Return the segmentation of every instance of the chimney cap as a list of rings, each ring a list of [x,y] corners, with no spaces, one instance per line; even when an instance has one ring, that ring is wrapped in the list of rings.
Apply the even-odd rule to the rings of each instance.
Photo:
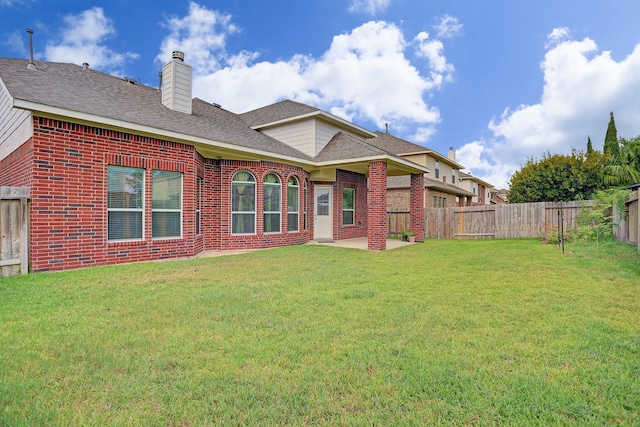
[[[178,60],[182,62],[184,61],[184,53],[181,51],[177,51],[177,50],[172,52],[172,59],[174,59]]]

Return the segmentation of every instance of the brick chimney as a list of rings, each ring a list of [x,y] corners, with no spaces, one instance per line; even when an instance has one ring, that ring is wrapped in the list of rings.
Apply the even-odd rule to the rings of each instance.
[[[172,60],[163,66],[162,77],[162,104],[173,110],[188,114],[192,114],[192,67],[184,63],[184,53],[179,51],[174,51],[172,55]]]

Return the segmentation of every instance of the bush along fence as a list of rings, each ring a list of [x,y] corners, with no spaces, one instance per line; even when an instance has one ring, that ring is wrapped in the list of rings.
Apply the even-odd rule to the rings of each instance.
[[[617,240],[626,242],[638,247],[639,252],[640,250],[640,230],[639,226],[640,218],[640,212],[638,206],[639,202],[638,197],[638,189],[629,195],[623,207],[614,205],[613,219],[614,225],[614,229],[613,230]]]
[[[6,277],[18,274],[27,274],[29,267],[29,246],[28,242],[29,230],[29,210],[30,188],[26,187],[0,187],[0,277]]]
[[[568,231],[577,225],[576,218],[582,210],[594,206],[594,201],[550,202],[441,208],[425,208],[425,237],[437,239],[452,239],[523,238],[557,234],[559,230]],[[388,211],[387,216],[388,231],[390,235],[400,234],[404,229],[408,229],[408,212],[402,211]]]

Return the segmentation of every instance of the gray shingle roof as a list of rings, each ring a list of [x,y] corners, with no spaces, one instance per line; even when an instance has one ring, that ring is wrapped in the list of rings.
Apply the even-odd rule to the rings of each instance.
[[[249,126],[254,127],[307,114],[323,111],[317,108],[290,100],[285,100],[244,113],[240,114],[242,118]]]
[[[424,181],[425,183],[425,188],[431,189],[460,196],[473,196],[474,194],[468,191],[454,185],[425,177]],[[410,176],[404,175],[406,176],[391,176],[387,177],[387,184],[388,188],[410,188]]]
[[[198,99],[193,100],[193,115],[186,114],[174,111],[162,105],[160,90],[140,84],[132,84],[120,78],[72,64],[36,61],[37,71],[27,70],[27,60],[0,58],[0,77],[14,99],[21,100],[123,122],[123,128],[129,123],[205,139],[232,144],[242,148],[254,149],[278,155],[288,156],[303,160],[313,160],[311,157],[273,138],[251,129],[239,115],[217,107]]]
[[[377,137],[369,139],[367,142],[379,148],[394,154],[400,154],[420,152],[429,151],[430,149],[407,141],[389,134],[378,131],[375,131]]]
[[[333,161],[345,159],[353,159],[371,157],[390,154],[361,140],[350,135],[339,132],[334,136],[318,155],[316,158],[319,161]]]

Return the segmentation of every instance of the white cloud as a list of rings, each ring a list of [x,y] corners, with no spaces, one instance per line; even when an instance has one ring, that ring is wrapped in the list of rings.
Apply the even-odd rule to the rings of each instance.
[[[11,33],[5,36],[5,40],[1,43],[8,46],[11,50],[15,52],[19,55],[25,57],[29,53],[27,47],[26,47],[21,33],[17,29]]]
[[[434,29],[436,29],[438,38],[453,38],[462,34],[463,29],[463,25],[459,22],[458,18],[449,15],[445,15],[441,17],[435,19],[439,21],[435,26],[434,24]]]
[[[351,2],[348,10],[352,13],[368,13],[374,15],[378,12],[384,11],[388,6],[391,0],[351,0]]]
[[[137,55],[129,52],[121,53],[113,51],[104,44],[106,39],[116,34],[111,20],[105,16],[102,8],[95,7],[74,15],[68,15],[64,17],[64,26],[60,32],[60,43],[50,43],[46,46],[44,55],[47,61],[62,62],[69,62],[79,64],[87,62],[94,68],[103,70],[112,73],[117,73],[121,71],[127,59],[136,59]]]
[[[547,36],[547,42],[545,46],[547,49],[569,39],[570,37],[570,30],[565,27],[559,27],[554,29],[553,29],[551,33]]]
[[[174,49],[185,52],[185,60],[201,73],[211,73],[220,69],[220,59],[225,57],[226,36],[238,32],[239,28],[231,22],[231,15],[217,12],[190,1],[188,15],[182,18],[172,17],[161,24],[170,31],[169,35],[163,40],[156,60],[163,63],[169,60]]]
[[[171,49],[185,50],[185,61],[194,67],[194,95],[211,102],[215,102],[234,112],[243,112],[287,98],[310,104],[357,123],[368,122],[382,129],[388,122],[397,134],[404,132],[416,132],[416,141],[425,142],[434,132],[433,124],[440,121],[439,111],[425,102],[426,95],[439,88],[451,75],[453,68],[442,54],[443,46],[441,42],[429,39],[425,32],[409,44],[400,29],[395,25],[381,21],[368,22],[346,33],[335,36],[327,50],[319,57],[300,55],[274,62],[260,61],[260,54],[256,52],[241,52],[232,56],[226,50],[224,37],[239,30],[231,21],[230,17],[191,3],[188,14],[181,18],[171,18],[172,28],[177,28],[163,42],[157,59],[168,60]],[[410,61],[408,54],[415,54],[418,63],[424,64],[420,69]]]
[[[622,61],[616,62],[607,51],[599,52],[596,43],[588,37],[581,41],[565,40],[548,50],[541,65],[545,83],[540,102],[533,105],[522,105],[514,110],[506,109],[500,118],[491,120],[488,127],[493,132],[493,139],[469,143],[460,149],[468,167],[481,170],[483,175],[476,171],[477,176],[495,176],[496,182],[506,182],[513,171],[519,169],[529,157],[540,158],[545,151],[554,154],[567,154],[574,148],[585,150],[589,134],[596,149],[602,148],[610,111],[614,112],[619,137],[634,137],[640,134],[640,105],[638,98],[640,91],[640,44]],[[554,30],[553,35],[562,35],[568,32]]]

